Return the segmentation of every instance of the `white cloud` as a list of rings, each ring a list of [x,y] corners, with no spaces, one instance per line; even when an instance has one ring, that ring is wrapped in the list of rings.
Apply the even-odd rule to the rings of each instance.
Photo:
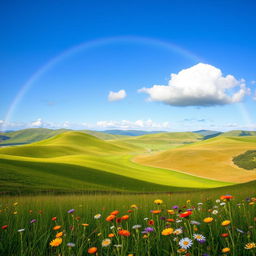
[[[33,127],[42,127],[43,126],[43,122],[41,118],[36,119],[38,120],[32,122],[31,125]]]
[[[114,92],[110,91],[108,97],[108,101],[112,102],[114,101],[118,101],[124,99],[127,95],[125,90],[119,90],[118,92]]]
[[[240,102],[249,91],[246,87],[245,81],[244,79],[238,80],[232,75],[228,75],[224,77],[220,69],[217,68],[208,64],[199,63],[187,69],[183,69],[177,74],[171,74],[171,78],[168,83],[168,85],[154,85],[150,88],[143,88],[138,91],[149,95],[149,101],[156,101],[175,106],[204,106],[221,105]]]
[[[98,121],[96,124],[97,128],[106,129],[144,129],[148,130],[155,129],[159,130],[160,129],[169,129],[170,127],[170,123],[168,122],[157,123],[152,121],[153,120],[149,119],[145,121],[144,120],[130,121],[126,120],[118,121]]]
[[[252,84],[256,84],[256,80],[252,80],[251,83]]]

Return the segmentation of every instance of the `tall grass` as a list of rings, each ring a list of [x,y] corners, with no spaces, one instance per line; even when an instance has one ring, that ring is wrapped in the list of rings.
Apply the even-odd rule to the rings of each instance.
[[[255,255],[256,249],[245,249],[246,243],[256,242],[256,211],[254,199],[256,193],[253,184],[246,188],[232,187],[201,192],[166,194],[114,195],[109,194],[101,195],[97,194],[85,195],[61,195],[21,196],[6,196],[1,198],[0,224],[2,227],[0,231],[0,255],[30,256],[39,255],[74,255],[79,256],[88,255],[87,250],[92,247],[97,247],[96,255],[162,255],[221,255],[223,248],[230,248],[229,255]],[[227,192],[233,193],[234,198],[222,205],[215,200]],[[186,237],[192,240],[193,246],[182,252],[179,242]],[[166,236],[162,235],[162,231],[167,228],[177,229],[181,228],[183,232],[179,235],[170,234]],[[59,232],[63,232],[61,245],[53,247],[49,244]],[[207,240],[203,243],[197,242],[193,237],[194,233],[203,235]],[[114,220],[110,222],[105,220],[114,209],[119,211]],[[111,244],[107,247],[102,246],[102,241],[108,237],[110,233],[115,235],[110,238]],[[192,214],[186,218],[180,217],[180,213],[185,212],[188,208],[192,209]],[[130,231],[130,236],[123,236],[117,233],[122,229]],[[225,227],[220,225],[223,220],[230,220],[231,224]],[[209,224],[202,221],[207,217],[214,217],[213,221]],[[119,217],[128,215],[130,219],[119,222]],[[178,206],[173,215],[166,211],[171,210],[174,205]],[[149,226],[155,230],[149,233],[142,231]],[[158,205],[153,203],[158,198],[162,199],[163,203]],[[98,213],[102,214],[100,219],[95,219],[94,216]],[[141,225],[141,229],[133,229],[133,225]],[[191,224],[191,220],[198,221],[200,225]],[[157,215],[150,210],[162,210]],[[75,209],[74,213],[67,213],[71,209]],[[52,230],[56,226],[62,226],[57,230]],[[68,243],[74,243],[74,247],[68,246]],[[213,210],[218,210],[217,214],[213,215]],[[222,238],[221,234],[229,234]],[[147,222],[152,219],[154,224]],[[134,204],[138,207],[130,207]],[[56,216],[56,220],[51,219]]]

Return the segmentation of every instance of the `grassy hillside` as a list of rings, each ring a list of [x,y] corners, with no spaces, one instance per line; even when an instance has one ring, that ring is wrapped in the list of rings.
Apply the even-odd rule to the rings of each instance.
[[[251,170],[256,169],[256,150],[249,150],[244,153],[234,157],[233,159],[234,165],[235,163],[238,167],[243,168],[249,170]]]
[[[157,168],[143,166],[132,162],[131,159],[135,154],[145,152],[143,148],[129,144],[122,141],[104,141],[90,135],[79,132],[66,132],[49,139],[28,145],[2,148],[0,151],[0,169],[1,173],[0,182],[2,191],[12,191],[16,189],[27,191],[38,190],[45,190],[82,191],[86,190],[115,191],[176,191],[184,190],[184,187],[195,188],[205,188],[222,186],[231,184],[196,177],[178,172]]]
[[[247,151],[248,150],[256,150],[256,137],[251,136],[249,137],[222,137],[218,137],[173,149],[164,152],[148,155],[136,157],[135,161],[138,163],[161,168],[176,170],[202,177],[216,179],[231,182],[244,182],[256,179],[256,171],[250,171],[240,168],[233,164],[232,160],[234,156],[238,155]]]
[[[133,145],[140,146],[145,148],[149,151],[153,151],[164,150],[176,147],[181,145],[193,143],[199,141],[203,139],[202,135],[191,132],[168,132],[170,133],[165,133],[151,134],[140,136],[122,140],[127,142]]]
[[[3,133],[0,133],[1,136],[9,137],[2,140],[0,136],[0,145],[6,145],[21,144],[25,144],[34,142],[46,139],[55,136],[69,130],[63,129],[54,130],[43,128],[29,128],[31,129],[26,129],[15,131]]]
[[[106,130],[102,132],[105,133],[115,135],[132,136],[140,136],[148,134],[163,133],[163,131],[150,131],[134,130]]]
[[[252,131],[236,130],[232,130],[234,131],[229,131],[221,134],[220,136],[228,137],[235,136],[256,136],[256,131]]]

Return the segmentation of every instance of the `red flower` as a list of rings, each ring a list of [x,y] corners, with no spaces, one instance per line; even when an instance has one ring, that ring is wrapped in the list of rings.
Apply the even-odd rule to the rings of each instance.
[[[130,236],[130,232],[127,230],[121,230],[117,232],[119,233],[118,234],[122,236],[128,236],[126,237]]]
[[[52,217],[52,221],[56,221],[57,219],[57,217]]]
[[[224,237],[228,237],[230,235],[227,233],[222,233],[221,236]]]
[[[154,225],[154,220],[148,220],[147,224],[148,222],[148,225]]]
[[[2,225],[2,229],[7,229],[8,225],[4,225],[3,227]]]
[[[109,215],[116,215],[120,213],[118,212],[120,211],[116,210],[114,211]]]
[[[181,213],[179,216],[183,218],[186,217],[187,217],[192,214],[192,211],[188,211]]]
[[[222,200],[226,199],[229,200],[233,198],[233,196],[231,195],[223,195],[219,198]]]

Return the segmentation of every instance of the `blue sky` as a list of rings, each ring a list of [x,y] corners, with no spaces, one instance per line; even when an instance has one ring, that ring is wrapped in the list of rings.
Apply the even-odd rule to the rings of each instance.
[[[178,1],[2,1],[0,5],[0,26],[2,38],[0,42],[0,123],[4,129],[19,129],[29,127],[38,127],[106,130],[114,128],[152,130],[194,130],[201,129],[224,130],[240,129],[255,130],[256,126],[256,81],[256,71],[255,67],[256,51],[255,17],[256,5],[255,1]]]

